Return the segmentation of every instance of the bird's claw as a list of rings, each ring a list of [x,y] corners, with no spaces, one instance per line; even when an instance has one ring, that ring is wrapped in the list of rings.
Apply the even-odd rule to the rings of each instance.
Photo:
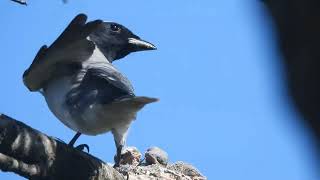
[[[115,163],[113,166],[113,168],[121,167],[120,166],[120,161],[116,162]]]
[[[140,160],[138,165],[136,166],[140,166],[144,164],[144,162],[145,158],[144,158]]]
[[[84,151],[85,148],[89,154],[90,147],[89,149],[89,146],[86,144],[81,144],[77,146],[74,148],[80,151]]]

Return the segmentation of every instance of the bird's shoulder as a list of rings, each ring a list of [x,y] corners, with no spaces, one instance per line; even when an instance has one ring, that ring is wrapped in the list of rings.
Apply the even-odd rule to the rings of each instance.
[[[74,18],[67,27],[55,41],[48,47],[45,45],[41,47],[29,68],[24,72],[23,77],[24,84],[27,86],[30,91],[37,91],[42,88],[47,81],[52,78],[56,64],[71,63],[80,63],[86,60],[91,57],[95,49],[95,45],[92,41],[87,38],[89,34],[95,30],[102,22],[101,20],[86,22],[87,18],[85,14],[80,14]]]

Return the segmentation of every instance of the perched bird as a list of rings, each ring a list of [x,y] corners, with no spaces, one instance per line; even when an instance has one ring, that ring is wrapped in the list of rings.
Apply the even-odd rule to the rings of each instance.
[[[119,72],[111,63],[135,51],[153,50],[157,48],[150,43],[142,40],[125,27],[119,24],[111,22],[104,22],[100,20],[93,21],[86,23],[87,15],[80,14],[75,17],[64,31],[50,47],[43,46],[39,51],[30,67],[25,72],[23,76],[24,83],[28,87],[30,91],[40,91],[44,96],[49,108],[58,119],[68,127],[77,132],[73,139],[68,144],[72,146],[81,134],[91,135],[95,135],[111,131],[113,134],[117,150],[115,161],[115,166],[119,166],[121,151],[126,142],[127,131],[131,123],[136,117],[137,112],[147,104],[157,101],[159,99],[141,96],[135,96],[133,88],[128,79]]]

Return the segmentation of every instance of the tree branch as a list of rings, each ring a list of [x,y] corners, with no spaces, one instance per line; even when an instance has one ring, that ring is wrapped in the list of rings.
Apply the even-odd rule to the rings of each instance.
[[[22,5],[28,5],[27,2],[27,0],[10,0],[17,3],[18,3]],[[62,2],[66,4],[68,1],[69,0],[62,0]]]
[[[12,1],[23,5],[27,5],[27,1],[25,0],[10,0]]]
[[[141,153],[134,147],[129,147],[123,152],[120,167],[116,169],[108,165],[99,159],[87,153],[77,150],[58,140],[48,136],[34,129],[19,121],[13,119],[0,113],[0,169],[6,172],[10,171],[28,179],[45,180],[68,180],[72,179],[81,180],[122,180],[129,177],[132,179],[162,179],[173,180],[177,179],[194,180],[205,180],[206,178],[195,168],[187,163],[179,162],[167,165],[167,154],[159,148],[154,147],[147,150],[146,155],[152,156],[153,161],[148,161],[148,157],[145,163],[140,163]]]
[[[11,171],[26,178],[43,180],[56,179],[65,180],[63,179],[91,180],[95,179],[100,180],[111,179],[120,180],[124,179],[123,175],[110,166],[106,164],[97,158],[68,146],[68,145],[31,128],[23,123],[13,119],[5,115],[0,115],[0,169],[4,171]]]
[[[314,135],[316,145],[320,161],[320,115],[319,111],[320,103],[320,98],[319,94],[320,90],[320,63],[319,59],[320,55],[320,50],[319,46],[320,38],[320,23],[318,23],[320,18],[320,1],[316,0],[264,0],[265,3],[273,19],[278,40],[278,46],[282,53],[287,77],[287,83],[290,95],[291,95],[297,108],[305,118],[301,118],[303,121],[310,129]]]
[[[41,170],[39,166],[35,165],[30,165],[23,162],[17,160],[4,154],[0,153],[0,169],[1,169],[6,172],[13,172],[22,176],[26,178],[30,178],[35,176],[39,176],[41,174]]]

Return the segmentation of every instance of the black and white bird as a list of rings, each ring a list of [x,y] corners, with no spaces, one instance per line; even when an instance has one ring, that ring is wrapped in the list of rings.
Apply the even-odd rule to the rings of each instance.
[[[75,142],[81,134],[92,135],[96,135],[112,131],[117,149],[117,154],[115,160],[115,165],[119,166],[121,151],[125,145],[128,129],[132,121],[136,118],[137,112],[147,104],[158,101],[159,99],[141,96],[135,96],[133,88],[128,79],[117,70],[111,63],[114,61],[124,57],[132,52],[157,49],[150,43],[141,39],[125,27],[117,23],[109,22],[104,22],[100,20],[93,21],[86,23],[87,15],[80,14],[75,17],[64,31],[50,47],[44,46],[40,49],[31,65],[25,72],[23,76],[24,83],[28,87],[30,91],[40,91],[44,96],[49,108],[58,119],[68,127],[77,132],[69,144],[73,146]]]

